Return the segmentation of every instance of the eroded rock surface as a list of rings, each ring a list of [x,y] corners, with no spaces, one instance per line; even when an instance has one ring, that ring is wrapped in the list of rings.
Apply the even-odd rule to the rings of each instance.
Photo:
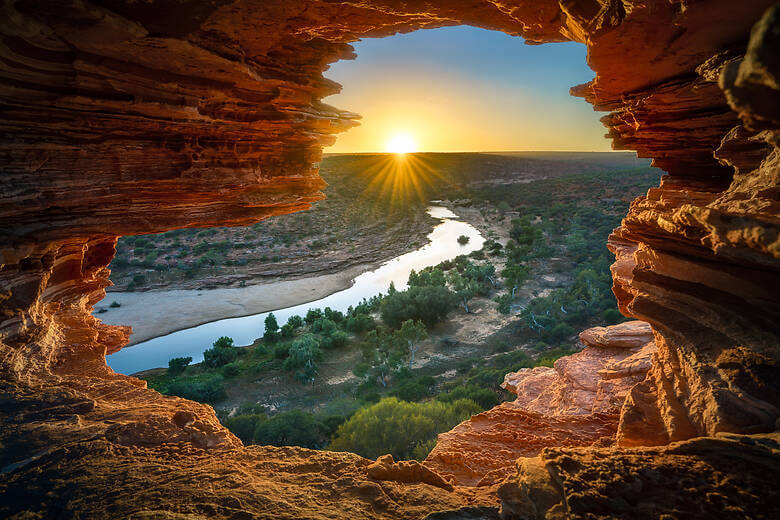
[[[527,368],[505,376],[504,388],[516,394],[517,398],[471,418],[448,432],[440,435],[436,446],[425,461],[428,466],[464,485],[484,485],[496,483],[510,473],[517,458],[537,455],[545,447],[613,445],[621,408],[629,390],[643,380],[649,368],[655,345],[649,324],[637,320],[609,327],[595,327],[582,332],[580,338],[586,347],[578,353],[558,359],[552,367]]]
[[[780,494],[775,483],[780,476],[780,437],[777,433],[753,436],[726,434],[677,442],[664,447],[623,449],[608,448],[585,450],[547,448],[538,457],[518,459],[515,473],[499,489],[504,517],[540,520],[608,518],[630,518],[639,520],[665,518],[771,519],[780,515]]]
[[[609,243],[617,258],[612,277],[622,312],[653,325],[658,351],[645,381],[631,390],[621,413],[617,438],[622,446],[658,444],[721,432],[750,433],[773,431],[779,414],[780,276],[780,159],[778,125],[778,8],[763,14],[775,1],[688,0],[446,1],[301,1],[41,0],[0,4],[0,161],[0,362],[2,466],[1,497],[25,495],[0,507],[5,517],[31,511],[76,516],[102,508],[107,515],[129,516],[138,490],[150,488],[155,497],[153,516],[200,515],[216,518],[241,516],[237,501],[217,508],[210,497],[254,485],[265,498],[247,498],[253,516],[284,516],[267,504],[294,491],[301,481],[283,480],[275,485],[264,466],[247,476],[244,457],[292,460],[284,474],[306,474],[311,455],[301,450],[248,450],[219,425],[210,407],[158,395],[133,378],[116,375],[105,366],[104,355],[126,345],[128,330],[104,325],[90,315],[91,307],[104,296],[116,236],[191,226],[245,224],[276,214],[303,209],[322,196],[317,168],[322,146],[356,121],[357,115],[327,106],[319,100],[339,87],[321,76],[328,63],[354,55],[348,43],[362,37],[464,23],[524,36],[531,43],[571,40],[586,44],[595,80],[572,90],[608,114],[602,119],[616,148],[636,150],[670,174],[635,203]],[[306,505],[290,506],[291,516],[419,517],[412,495],[391,495],[385,512],[365,505],[381,495],[371,483],[359,489],[359,509],[333,508],[340,489],[316,484],[321,465],[309,473]],[[459,495],[422,484],[417,487],[429,507],[464,507]],[[738,483],[761,498],[771,491],[750,476],[762,466],[745,464]],[[665,455],[659,447],[620,471],[626,478]],[[577,511],[607,511],[614,506],[599,500],[579,502]],[[700,475],[687,458],[671,459],[676,472]],[[726,454],[743,445],[708,441],[714,453]],[[159,468],[174,468],[175,479],[153,482]],[[339,465],[340,455],[317,454],[323,465]],[[189,450],[199,450],[199,464],[188,464]],[[613,451],[618,462],[635,452]],[[751,508],[749,499],[727,503]],[[208,496],[194,482],[208,482]]]

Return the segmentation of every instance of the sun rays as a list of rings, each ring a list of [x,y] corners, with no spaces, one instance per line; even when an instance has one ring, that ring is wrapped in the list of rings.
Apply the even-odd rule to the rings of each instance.
[[[430,159],[419,154],[398,151],[379,158],[372,156],[372,160],[360,174],[372,177],[364,192],[364,196],[380,201],[388,202],[390,210],[402,209],[411,205],[426,205],[432,194],[436,185],[440,187],[445,178],[434,168]]]

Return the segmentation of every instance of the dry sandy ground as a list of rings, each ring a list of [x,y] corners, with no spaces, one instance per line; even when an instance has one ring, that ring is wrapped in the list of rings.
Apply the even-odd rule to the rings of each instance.
[[[280,281],[237,288],[223,288],[207,290],[173,290],[134,292],[112,292],[97,306],[96,311],[105,308],[107,312],[100,313],[96,316],[107,324],[132,326],[134,332],[131,338],[130,345],[179,330],[222,319],[251,315],[314,301],[351,286],[353,279],[360,274],[373,269],[375,264],[354,266],[342,272],[292,280]],[[110,304],[115,301],[122,305],[118,308],[109,308]]]

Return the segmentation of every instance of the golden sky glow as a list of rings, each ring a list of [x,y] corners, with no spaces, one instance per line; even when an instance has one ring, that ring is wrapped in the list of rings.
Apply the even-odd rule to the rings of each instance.
[[[414,142],[413,151],[510,151],[527,150],[610,151],[610,142],[604,138],[605,130],[599,120],[603,114],[596,113],[586,101],[569,96],[569,87],[589,80],[593,74],[585,63],[584,46],[573,44],[531,47],[523,44],[522,40],[494,32],[461,27],[416,32],[378,40],[364,40],[354,44],[358,56],[357,60],[336,62],[325,75],[343,85],[342,93],[325,99],[325,103],[363,115],[361,125],[339,136],[336,144],[324,151],[335,153],[385,152],[399,135],[407,135]],[[393,47],[397,38],[401,48]],[[505,55],[494,57],[497,52]]]
[[[409,132],[399,132],[392,135],[387,142],[385,149],[386,152],[390,153],[401,154],[412,153],[418,151],[416,140]]]

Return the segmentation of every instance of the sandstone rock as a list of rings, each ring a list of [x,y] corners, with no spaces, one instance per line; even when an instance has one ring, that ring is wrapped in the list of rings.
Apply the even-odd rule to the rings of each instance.
[[[426,466],[444,477],[460,485],[471,486],[490,486],[503,480],[511,471],[517,458],[537,455],[544,447],[553,446],[585,447],[612,443],[617,426],[618,415],[598,413],[586,415],[570,415],[550,416],[520,409],[507,402],[475,416],[445,433],[439,434],[437,445],[423,462]]]
[[[630,321],[607,327],[594,327],[584,331],[579,334],[579,338],[585,345],[593,347],[614,348],[635,348],[642,347],[654,339],[650,324],[640,321]]]
[[[608,518],[630,518],[639,520],[663,518],[719,518],[736,520],[747,518],[776,518],[780,513],[780,495],[775,484],[780,475],[780,436],[776,434],[749,436],[723,434],[713,438],[696,438],[656,448],[574,450],[570,449],[545,449],[538,457],[519,459],[515,474],[499,487],[502,518],[531,520],[580,519],[599,517]]]
[[[580,333],[580,338],[587,346],[581,352],[555,360],[554,368],[540,367],[520,370],[506,375],[502,387],[518,395],[512,405],[521,409],[549,416],[570,415],[584,415],[596,412],[613,413],[621,406],[629,389],[643,379],[651,365],[651,358],[656,349],[649,324],[637,321],[606,327],[594,327]]]
[[[524,369],[506,375],[502,386],[516,394],[517,398],[471,418],[445,434],[440,434],[435,448],[426,459],[424,464],[464,485],[483,485],[495,483],[507,474],[518,457],[536,455],[543,448],[553,446],[586,446],[612,444],[617,427],[620,409],[630,389],[642,380],[650,367],[650,358],[656,350],[649,324],[641,322],[629,322],[621,325],[588,329],[580,335],[590,346],[575,354],[558,359],[553,368],[539,367]]]
[[[393,461],[393,456],[388,454],[378,458],[374,463],[368,466],[367,473],[370,478],[377,480],[389,480],[398,482],[419,483],[425,483],[451,491],[453,487],[450,483],[446,481],[438,474],[416,461],[401,461],[397,463]]]
[[[618,439],[622,445],[662,444],[703,434],[772,432],[780,414],[780,306],[776,287],[780,287],[780,157],[777,115],[777,7],[762,16],[775,0],[642,1],[429,2],[349,1],[188,2],[112,0],[42,2],[4,2],[0,7],[3,62],[0,69],[0,361],[3,516],[270,516],[284,518],[336,516],[401,518],[476,506],[470,490],[450,492],[432,486],[363,481],[363,473],[339,456],[298,451],[246,449],[219,424],[210,407],[162,396],[107,368],[103,356],[126,345],[128,329],[104,326],[89,313],[104,294],[117,236],[196,226],[237,225],[304,208],[322,196],[317,168],[322,146],[356,122],[355,114],[324,105],[321,99],[339,88],[321,75],[331,61],[354,56],[347,42],[422,28],[465,23],[525,37],[531,43],[571,40],[586,43],[594,80],[571,90],[608,114],[603,119],[616,149],[634,149],[670,174],[636,201],[609,241],[617,259],[612,271],[620,311],[654,326],[658,351],[645,381],[631,390],[621,411]],[[736,471],[737,484],[682,488],[669,478],[646,501],[674,505],[685,517],[701,499],[684,489],[706,490],[704,510],[759,512],[752,497],[776,504],[759,456],[758,463],[719,467],[722,475]],[[611,454],[621,487],[658,461],[668,475],[683,470],[708,483],[720,452],[728,454],[734,445],[714,441],[707,456],[668,458],[662,449]],[[585,491],[568,502],[575,515],[606,515],[624,506],[610,493],[604,468],[597,498]],[[501,410],[523,424],[588,418],[582,415],[545,418],[507,406]],[[351,482],[317,477],[340,466],[358,473]],[[633,372],[634,361],[603,366],[605,376]],[[565,431],[530,443],[539,448],[572,438]],[[615,395],[614,379],[602,379],[596,394]],[[559,402],[582,408],[582,389]],[[506,429],[497,436],[499,443],[516,434]],[[531,500],[549,501],[548,488]]]

